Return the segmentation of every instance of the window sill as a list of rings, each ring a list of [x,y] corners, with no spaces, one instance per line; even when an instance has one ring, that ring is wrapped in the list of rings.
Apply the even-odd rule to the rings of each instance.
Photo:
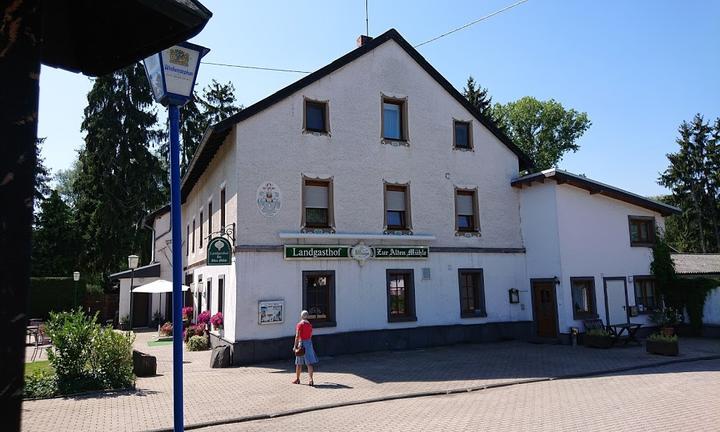
[[[460,237],[464,237],[468,238],[475,237],[481,237],[481,232],[479,231],[456,231],[455,236]]]
[[[409,147],[409,141],[407,140],[398,139],[382,138],[381,143],[382,144],[394,146],[400,146]]]
[[[412,322],[417,321],[417,320],[416,316],[404,316],[400,317],[388,317],[388,323],[405,322]]]
[[[329,131],[311,130],[307,129],[303,129],[303,134],[319,136],[331,136],[330,132]]]
[[[336,327],[337,325],[336,321],[315,321],[310,320],[311,325],[312,324],[313,328],[319,328]]]
[[[452,150],[454,151],[467,152],[474,152],[474,149],[471,147],[468,148],[460,147],[453,146]]]
[[[305,226],[307,227],[302,227],[300,232],[302,233],[323,234],[332,234],[336,233],[334,227],[313,227]]]

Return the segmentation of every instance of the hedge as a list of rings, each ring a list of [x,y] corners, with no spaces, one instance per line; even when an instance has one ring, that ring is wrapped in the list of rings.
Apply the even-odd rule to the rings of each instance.
[[[70,311],[74,305],[74,297],[75,281],[70,277],[31,277],[30,289],[28,299],[28,318],[35,318],[48,319],[50,311],[58,312],[63,311]],[[81,305],[86,292],[86,283],[81,279],[77,284],[77,305]]]

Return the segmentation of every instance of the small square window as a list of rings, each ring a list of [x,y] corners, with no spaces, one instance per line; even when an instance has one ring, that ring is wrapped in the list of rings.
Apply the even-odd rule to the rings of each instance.
[[[628,216],[629,224],[630,240],[631,246],[650,247],[655,244],[655,221],[654,217],[638,216]]]
[[[305,130],[313,132],[326,133],[328,132],[327,121],[327,103],[309,100],[305,100]]]
[[[382,105],[382,135],[384,139],[399,141],[407,141],[406,104],[404,100],[384,98]]]
[[[471,136],[471,123],[462,121],[454,121],[454,148],[468,150],[472,149]]]

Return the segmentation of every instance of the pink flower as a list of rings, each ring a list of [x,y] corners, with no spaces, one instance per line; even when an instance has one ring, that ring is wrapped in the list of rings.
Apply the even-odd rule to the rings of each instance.
[[[223,326],[223,316],[222,312],[217,313],[211,317],[210,321],[214,328],[219,328]]]
[[[197,316],[197,323],[200,324],[207,324],[209,323],[211,318],[210,313],[210,311],[204,311]]]

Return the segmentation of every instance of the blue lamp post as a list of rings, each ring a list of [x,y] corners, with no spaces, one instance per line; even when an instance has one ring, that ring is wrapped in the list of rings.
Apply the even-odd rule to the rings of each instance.
[[[172,252],[173,310],[173,382],[174,432],[184,431],[183,412],[183,390],[182,367],[183,344],[182,337],[182,289],[182,236],[180,188],[179,107],[188,102],[191,98],[201,58],[209,52],[208,48],[185,42],[169,48],[144,60],[145,69],[156,101],[168,107],[170,128],[171,225],[173,242]]]

